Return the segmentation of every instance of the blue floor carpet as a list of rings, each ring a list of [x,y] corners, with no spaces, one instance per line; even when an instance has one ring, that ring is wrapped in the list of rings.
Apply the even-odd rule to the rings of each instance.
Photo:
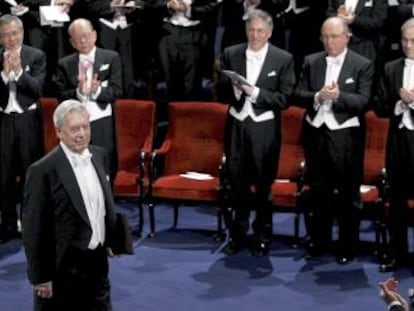
[[[227,257],[220,251],[223,245],[214,241],[213,236],[216,223],[213,209],[206,207],[181,207],[178,229],[171,229],[173,215],[170,206],[156,206],[156,218],[157,230],[155,238],[148,238],[147,217],[143,239],[135,239],[135,253],[110,260],[110,272],[112,284],[112,297],[114,310],[119,311],[139,310],[144,311],[213,311],[278,310],[282,311],[327,310],[341,311],[358,310],[371,311],[386,310],[385,304],[378,297],[378,282],[393,275],[400,281],[401,293],[405,296],[409,287],[414,286],[411,272],[408,268],[385,274],[379,273],[376,257],[363,251],[354,262],[345,266],[337,265],[332,255],[326,255],[319,259],[310,261],[305,260],[303,248],[293,249],[287,237],[293,232],[293,218],[287,214],[274,214],[274,240],[270,256],[265,258],[253,258],[247,250],[236,255]],[[26,276],[25,259],[21,240],[14,240],[0,247],[0,311],[13,311],[32,310],[32,292]],[[371,223],[363,223],[361,230],[361,238],[368,246],[373,239]],[[136,211],[130,204],[120,203],[117,207],[131,215],[131,225],[136,226]]]

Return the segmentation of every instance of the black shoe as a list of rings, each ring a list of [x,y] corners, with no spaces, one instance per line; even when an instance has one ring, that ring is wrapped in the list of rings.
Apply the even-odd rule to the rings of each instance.
[[[336,259],[337,263],[343,265],[349,264],[350,263],[354,260],[354,256],[348,255],[344,255],[340,256],[337,256]]]
[[[223,253],[227,255],[232,255],[237,253],[244,249],[244,243],[243,243],[239,240],[234,239],[230,238],[228,242],[223,249]]]
[[[257,237],[253,242],[251,250],[252,255],[256,257],[261,257],[268,256],[270,252],[271,246],[271,241],[269,238],[263,237]]]
[[[393,271],[403,267],[407,265],[407,264],[405,260],[400,260],[395,258],[392,258],[379,265],[379,272],[384,273]]]
[[[305,250],[306,248],[306,254],[305,259],[312,259],[320,257],[324,252],[321,248],[317,247],[314,243],[310,242],[306,245]]]

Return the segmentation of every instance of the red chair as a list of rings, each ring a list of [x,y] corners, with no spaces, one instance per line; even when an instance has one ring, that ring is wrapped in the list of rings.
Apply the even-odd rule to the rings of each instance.
[[[155,235],[155,220],[154,209],[157,201],[164,201],[172,203],[174,208],[174,218],[173,227],[177,227],[179,208],[182,203],[192,204],[201,203],[217,207],[217,240],[223,238],[221,210],[222,198],[222,184],[220,178],[220,164],[222,160],[225,123],[228,109],[227,105],[215,102],[173,102],[168,105],[169,126],[166,136],[160,148],[153,151],[151,165],[151,178],[149,197],[150,237]],[[196,180],[187,172],[196,172],[205,174],[206,180]],[[163,168],[159,169],[162,162]]]
[[[152,150],[154,133],[155,119],[155,101],[150,101],[127,99],[118,99],[115,104],[116,110],[117,143],[118,145],[118,171],[114,181],[114,195],[115,199],[131,199],[136,200],[139,214],[138,231],[139,236],[142,232],[143,226],[143,205],[144,199],[148,185],[148,180],[147,165],[149,156]]]
[[[53,120],[53,114],[55,110],[59,103],[57,99],[53,97],[41,97],[40,102],[42,107],[43,125],[44,139],[44,143],[45,153],[48,153],[50,151],[59,143],[59,139],[57,138]]]
[[[385,210],[387,199],[387,183],[385,165],[386,146],[389,123],[389,119],[383,118],[379,118],[374,111],[369,111],[365,114],[366,126],[366,135],[364,157],[364,168],[363,183],[361,187],[361,199],[363,203],[362,213],[362,217],[374,219],[375,223],[375,242],[376,248],[375,252],[379,252],[386,243],[386,238]]]
[[[282,129],[282,138],[278,172],[277,177],[272,185],[272,202],[275,212],[290,213],[294,213],[294,246],[298,245],[300,237],[299,236],[300,216],[302,209],[300,205],[301,201],[302,193],[304,189],[304,171],[305,167],[303,147],[301,141],[301,135],[302,125],[305,109],[295,106],[291,106],[281,112]]]

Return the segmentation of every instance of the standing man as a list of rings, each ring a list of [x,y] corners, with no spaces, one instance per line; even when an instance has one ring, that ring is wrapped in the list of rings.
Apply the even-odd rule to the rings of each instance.
[[[201,100],[201,96],[203,72],[203,52],[206,48],[207,36],[207,28],[212,18],[215,18],[215,10],[220,1],[214,0],[154,0],[153,8],[162,19],[162,26],[161,37],[159,43],[159,49],[160,61],[164,72],[168,90],[168,100]]]
[[[331,17],[324,22],[320,31],[325,50],[305,57],[302,75],[295,92],[295,101],[306,108],[306,112],[303,127],[303,144],[305,153],[307,180],[309,187],[309,205],[312,217],[308,230],[311,241],[308,251],[308,256],[317,256],[324,252],[331,243],[333,217],[336,216],[339,228],[338,250],[336,255],[338,264],[346,264],[353,260],[359,237],[359,218],[360,194],[359,190],[363,174],[363,157],[365,132],[364,115],[369,105],[374,68],[371,61],[347,48],[351,34],[345,21],[337,17]]]
[[[414,198],[414,186],[409,181],[414,173],[414,53],[414,17],[404,23],[401,28],[401,46],[405,56],[390,62],[386,63],[381,85],[383,90],[377,109],[380,115],[390,117],[390,123],[387,146],[387,173],[389,180],[390,207],[388,213],[387,223],[390,239],[387,260],[380,267],[380,272],[387,272],[409,264],[407,231],[408,223],[408,198]]]
[[[218,90],[221,101],[230,104],[226,134],[226,145],[227,165],[231,191],[230,195],[231,205],[235,213],[234,219],[230,225],[230,239],[225,249],[225,253],[230,254],[236,253],[246,246],[246,236],[249,226],[249,214],[252,207],[256,210],[256,217],[253,225],[254,235],[252,254],[256,256],[263,256],[268,255],[271,246],[272,232],[272,208],[270,200],[271,185],[276,176],[281,142],[281,111],[288,106],[288,97],[291,93],[295,84],[293,57],[288,53],[267,42],[272,35],[273,25],[272,17],[266,12],[259,10],[253,10],[247,14],[246,23],[247,43],[232,46],[225,49],[220,69],[233,71],[246,79],[247,83],[240,82],[240,79],[230,79],[223,75]],[[255,197],[254,206],[250,205],[251,189],[252,184],[255,188]]]
[[[91,143],[101,146],[107,149],[109,157],[111,172],[110,177],[113,182],[117,171],[117,149],[116,142],[115,109],[114,105],[116,100],[122,95],[122,70],[120,58],[116,52],[96,47],[97,34],[89,20],[80,18],[73,21],[70,25],[68,31],[71,43],[77,52],[59,60],[57,75],[57,92],[59,100],[73,99],[75,98],[82,102],[87,108],[90,114],[91,128]]]
[[[60,144],[46,156],[32,165],[28,170],[24,193],[23,226],[23,239],[28,265],[28,277],[34,288],[34,296],[35,310],[111,310],[110,287],[108,276],[108,256],[114,256],[111,249],[115,219],[112,192],[108,179],[108,168],[105,164],[106,154],[104,149],[93,145],[89,146],[91,132],[88,112],[85,106],[76,100],[68,100],[61,103],[55,111],[53,117],[56,133],[60,140]]]
[[[6,14],[0,17],[0,38],[2,47],[0,51],[0,66],[1,70],[0,89],[0,183],[0,207],[2,223],[0,237],[1,242],[5,242],[17,236],[17,223],[16,198],[20,201],[21,193],[16,185],[16,175],[20,177],[23,182],[28,166],[43,155],[43,136],[41,110],[39,99],[42,93],[46,72],[46,57],[42,51],[22,44],[24,34],[22,21],[18,17]]]

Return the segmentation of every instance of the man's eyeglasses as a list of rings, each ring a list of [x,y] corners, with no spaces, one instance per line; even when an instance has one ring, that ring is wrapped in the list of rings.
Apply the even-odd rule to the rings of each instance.
[[[20,34],[21,34],[22,31],[20,30],[15,30],[13,31],[1,33],[0,31],[0,37],[1,39],[5,39],[15,37]]]

